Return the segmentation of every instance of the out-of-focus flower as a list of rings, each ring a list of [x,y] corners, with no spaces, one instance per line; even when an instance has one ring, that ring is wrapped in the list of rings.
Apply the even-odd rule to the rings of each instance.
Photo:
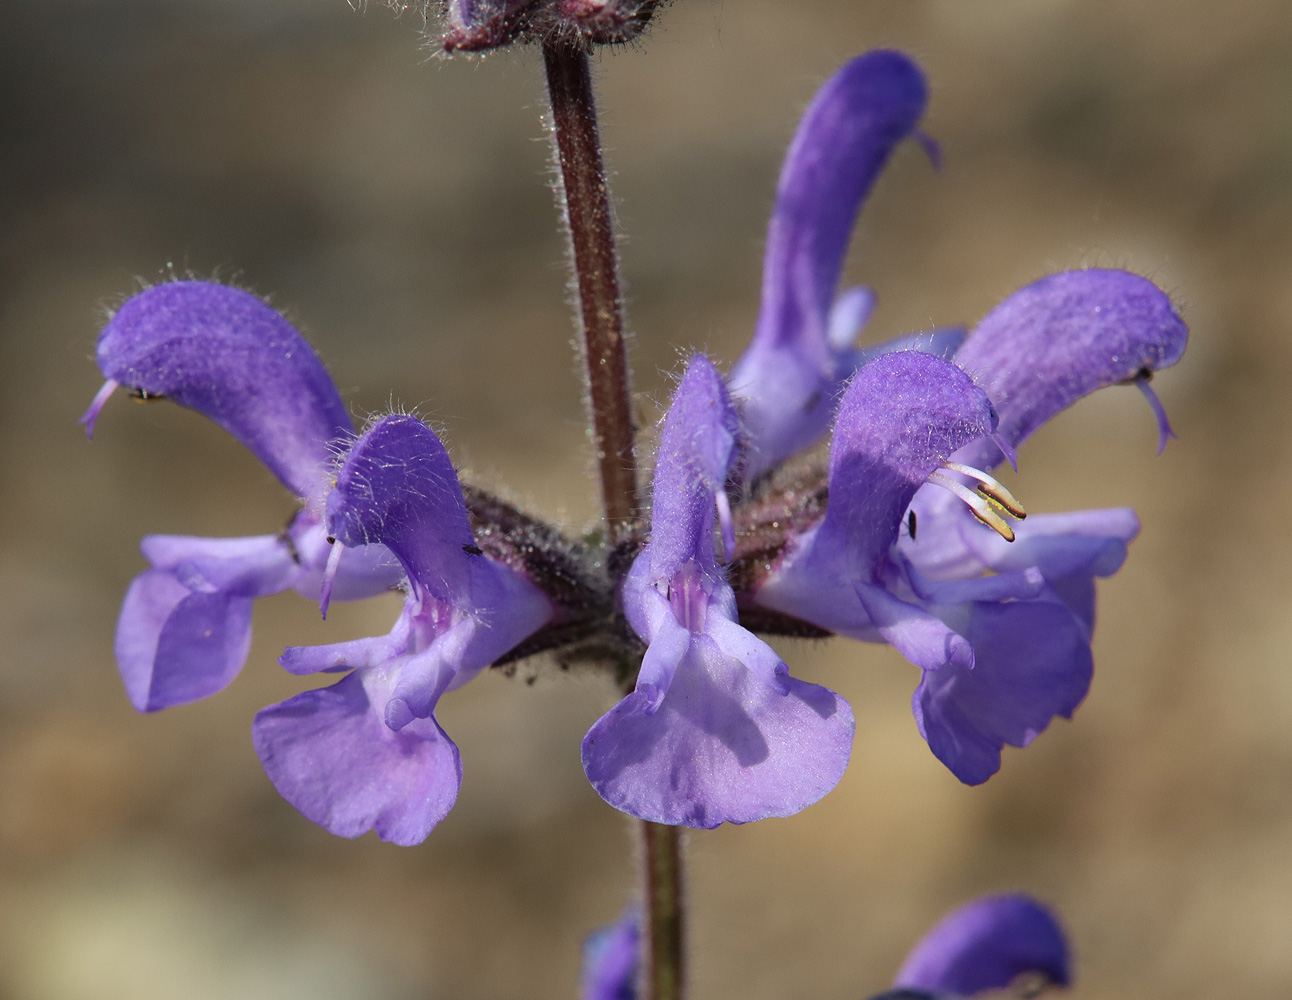
[[[848,763],[854,730],[853,714],[846,702],[828,689],[791,678],[786,666],[770,647],[737,624],[734,594],[715,555],[715,518],[720,524],[726,553],[735,548],[725,484],[736,452],[738,423],[719,373],[706,358],[693,357],[665,418],[654,476],[650,539],[624,579],[622,598],[625,617],[648,647],[633,691],[594,725],[583,740],[582,759],[589,780],[607,802],[634,816],[661,823],[705,828],[797,813],[836,786]]]
[[[256,714],[252,740],[268,775],[280,793],[310,820],[341,836],[354,837],[374,828],[382,839],[401,844],[420,843],[454,805],[463,774],[458,748],[435,721],[435,708],[442,694],[461,686],[550,620],[555,611],[543,593],[521,575],[485,556],[475,544],[460,486],[446,450],[430,427],[409,416],[386,416],[372,425],[346,454],[326,503],[326,529],[336,541],[332,566],[344,547],[383,546],[396,555],[407,576],[407,598],[389,635],[325,646],[288,648],[279,662],[294,674],[352,669],[334,686],[304,692]]]
[[[1012,996],[1033,997],[1049,986],[1068,987],[1071,980],[1069,950],[1064,933],[1052,911],[1033,899],[1019,893],[980,898],[952,912],[927,933],[907,956],[891,990],[871,1000],[957,1000],[1010,989]]]
[[[601,928],[589,936],[584,945],[580,995],[581,1000],[634,1000],[637,996],[637,979],[639,966],[640,932],[641,915],[637,907],[629,907],[616,922]]]
[[[314,507],[327,485],[333,449],[354,430],[332,379],[306,341],[283,317],[250,293],[214,283],[183,281],[158,285],[133,296],[118,309],[100,335],[96,356],[107,381],[82,419],[90,435],[103,405],[122,386],[141,399],[165,398],[207,416],[249,448],[284,485],[307,504],[280,533],[246,538],[218,539],[164,535],[147,536],[140,547],[152,566],[131,583],[120,615],[115,646],[118,665],[132,705],[144,712],[189,702],[224,689],[241,669],[249,649],[253,599],[292,588],[317,597],[328,548],[319,514]],[[377,547],[352,550],[335,570],[335,596],[348,599],[378,594],[398,582],[401,572],[387,551]]]

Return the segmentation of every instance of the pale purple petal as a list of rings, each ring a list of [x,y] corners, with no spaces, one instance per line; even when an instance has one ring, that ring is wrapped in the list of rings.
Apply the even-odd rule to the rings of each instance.
[[[1080,398],[1100,388],[1131,380],[1177,363],[1186,348],[1188,331],[1166,294],[1145,278],[1120,270],[1091,269],[1053,274],[1015,292],[985,317],[957,353],[955,360],[975,377],[997,406],[1001,436],[1015,447],[1025,440],[1038,426]],[[1002,460],[1001,450],[989,441],[967,447],[956,459],[986,471]]]
[[[862,202],[896,145],[911,134],[924,109],[927,88],[920,69],[903,53],[878,49],[848,63],[819,91],[801,121],[783,167],[767,237],[760,314],[751,345],[732,370],[731,389],[744,403],[744,417],[753,441],[747,477],[753,478],[821,435],[828,426],[838,386],[849,372],[831,347],[828,327],[831,309],[851,233]]]
[[[607,802],[630,815],[665,824],[711,829],[724,822],[741,823],[797,813],[829,792],[840,780],[849,760],[854,729],[853,715],[846,701],[824,688],[787,677],[787,695],[723,651],[705,635],[695,636],[657,712],[646,715],[641,697],[632,694],[594,724],[582,743],[582,759],[590,783]]]
[[[193,592],[167,571],[153,569],[138,575],[128,589],[118,622],[114,652],[129,699],[137,710],[149,712],[196,700],[224,689],[239,672],[249,651],[252,599],[218,592]]]
[[[1040,600],[973,604],[965,624],[957,629],[969,642],[975,654],[972,669],[950,660],[941,668],[925,670],[912,702],[918,727],[934,753],[963,783],[981,784],[999,769],[1002,746],[1024,747],[1047,727],[1054,715],[1070,718],[1089,690],[1093,666],[1085,628],[1063,604]]]
[[[456,800],[461,781],[459,750],[432,718],[414,720],[395,733],[384,723],[383,714],[398,672],[397,666],[356,671],[331,687],[309,691],[258,712],[252,728],[253,743],[266,772],[281,795],[307,818],[340,837],[356,837],[373,828],[381,839],[405,846],[420,843],[447,814]]]
[[[925,671],[940,671],[944,669],[960,671],[972,671],[975,661],[974,650],[966,639],[926,610],[896,598],[880,587],[858,583],[853,586],[859,602],[881,636],[908,660]]]
[[[1005,990],[1021,976],[1040,975],[1046,982],[1066,987],[1071,983],[1070,960],[1066,937],[1054,914],[1039,902],[1020,893],[981,898],[951,913],[935,926],[909,954],[895,980],[895,986],[946,992],[968,997],[988,990]]]
[[[873,289],[865,286],[858,286],[849,289],[839,295],[830,310],[827,322],[827,341],[832,351],[841,352],[851,349],[877,306],[878,298]]]
[[[434,431],[412,416],[394,415],[381,418],[363,433],[345,457],[326,502],[328,531],[340,542],[351,547],[381,542],[399,558],[410,578],[436,600],[460,609],[470,605],[470,565],[475,547],[461,488],[447,452]]]
[[[691,560],[707,575],[717,572],[713,533],[716,513],[715,495],[723,489],[737,445],[738,421],[720,374],[708,359],[698,354],[691,359],[664,419],[653,482],[650,542],[643,555],[649,565],[651,580],[669,579]]]
[[[613,924],[602,928],[590,935],[584,945],[580,989],[580,1000],[636,1000],[639,960],[641,915],[637,907],[631,907]]]
[[[932,355],[910,351],[881,355],[855,374],[839,407],[831,446],[829,500],[826,516],[813,540],[822,562],[844,563],[859,575],[871,574],[897,538],[904,514],[919,487],[958,447],[992,432],[996,418],[988,399],[958,367]]]
[[[183,281],[159,285],[135,295],[120,307],[99,336],[98,363],[105,377],[135,391],[163,396],[209,417],[249,448],[283,483],[301,497],[310,494],[329,460],[328,442],[354,430],[334,383],[307,342],[284,318],[258,298],[240,290],[207,282]]]
[[[168,571],[192,591],[219,592],[242,597],[259,597],[281,592],[292,586],[301,571],[282,536],[270,535],[236,538],[207,538],[190,536],[150,535],[141,540],[141,550],[154,568]]]

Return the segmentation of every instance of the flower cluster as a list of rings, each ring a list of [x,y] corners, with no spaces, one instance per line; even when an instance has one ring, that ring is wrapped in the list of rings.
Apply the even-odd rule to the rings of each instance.
[[[477,52],[509,45],[517,41],[538,41],[582,47],[601,44],[622,44],[638,36],[649,23],[662,0],[446,0],[442,5],[445,30],[439,44],[444,52]]]
[[[869,289],[837,290],[851,230],[865,196],[896,146],[919,132],[927,92],[919,67],[898,52],[877,51],[851,61],[824,86],[805,115],[785,161],[768,235],[761,310],[751,345],[726,377],[706,356],[691,357],[661,427],[647,523],[611,552],[573,538],[460,481],[438,435],[412,416],[386,415],[357,433],[334,385],[308,344],[282,317],[248,292],[187,280],[149,288],[123,304],[101,334],[97,358],[107,382],[84,418],[89,430],[114,389],[170,399],[207,416],[241,440],[303,504],[281,533],[221,540],[151,535],[142,545],[151,566],[130,585],[117,630],[116,655],[131,703],[146,712],[208,696],[229,684],[246,659],[253,599],[292,587],[322,604],[402,588],[405,604],[388,635],[285,651],[279,662],[293,674],[345,671],[343,679],[259,712],[253,744],[276,788],[307,817],[342,837],[371,830],[398,844],[419,843],[453,806],[463,774],[457,748],[434,718],[439,699],[489,666],[541,651],[641,662],[628,691],[585,735],[581,756],[590,783],[614,807],[654,822],[705,828],[797,813],[835,787],[850,760],[854,715],[839,694],[791,676],[787,665],[756,633],[842,636],[891,644],[922,671],[912,709],[932,752],[964,783],[981,783],[999,768],[1003,746],[1026,746],[1057,716],[1070,717],[1090,687],[1095,580],[1118,570],[1139,524],[1127,508],[1032,516],[991,473],[1040,425],[1081,397],[1111,384],[1137,384],[1154,404],[1164,442],[1171,432],[1147,379],[1182,356],[1188,332],[1166,296],[1149,281],[1119,270],[1085,270],[1049,275],[1008,297],[971,331],[938,328],[863,350],[853,344],[875,300]],[[469,27],[531,6],[453,2],[449,14]],[[785,464],[830,433],[828,464]]]
[[[965,1000],[972,997],[1001,996],[1000,991],[1009,990],[1011,996],[1034,997],[1048,986],[1069,987],[1071,979],[1069,950],[1065,934],[1051,910],[1028,896],[1014,893],[980,898],[950,913],[923,937],[906,957],[890,989],[870,1000]],[[637,991],[640,914],[631,908],[615,923],[592,934],[585,945],[581,990],[581,1000],[636,1000]]]

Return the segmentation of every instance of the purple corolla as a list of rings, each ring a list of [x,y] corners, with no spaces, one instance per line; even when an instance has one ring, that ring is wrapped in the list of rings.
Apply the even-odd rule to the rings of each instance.
[[[650,540],[630,568],[622,587],[623,614],[648,647],[633,691],[594,725],[583,740],[582,757],[587,778],[606,801],[629,814],[660,823],[705,828],[797,813],[836,786],[848,763],[854,731],[853,714],[845,701],[827,689],[789,677],[787,667],[770,647],[738,624],[734,596],[716,556],[715,521],[720,521],[725,552],[735,548],[725,485],[737,449],[739,424],[720,375],[708,360],[699,355],[691,361],[665,418],[654,477]]]
[[[580,989],[580,1000],[635,1000],[638,994],[637,985],[641,931],[641,914],[636,906],[627,909],[616,922],[601,928],[589,936],[584,945]]]
[[[1023,509],[989,473],[1044,421],[1093,390],[1117,383],[1137,384],[1158,416],[1163,445],[1171,430],[1147,383],[1153,372],[1180,359],[1188,333],[1165,294],[1143,278],[1116,270],[1073,271],[1044,278],[1014,294],[987,316],[967,340],[956,330],[910,337],[864,351],[850,346],[873,301],[865,289],[834,297],[850,233],[861,202],[896,143],[917,132],[927,90],[918,67],[901,53],[880,50],[854,59],[825,84],[802,121],[785,162],[768,236],[760,316],[753,340],[728,379],[747,427],[745,481],[754,483],[792,453],[815,442],[835,418],[825,519],[798,537],[789,537],[778,562],[742,600],[854,638],[890,642],[924,671],[913,701],[917,723],[936,755],[967,783],[983,782],[999,768],[1001,747],[1028,744],[1055,715],[1070,716],[1089,689],[1095,578],[1116,572],[1139,525],[1130,509],[1050,514],[1011,526],[1001,513],[1022,517]]]
[[[802,119],[783,165],[767,236],[760,311],[752,341],[731,372],[728,384],[741,405],[750,445],[743,474],[752,481],[826,433],[845,381],[865,362],[883,351],[915,348],[943,356],[951,354],[963,338],[963,329],[950,328],[903,337],[879,347],[860,349],[853,344],[876,304],[872,290],[860,286],[835,297],[854,222],[865,198],[896,146],[914,134],[937,160],[936,146],[916,128],[926,103],[927,87],[919,67],[903,53],[878,49],[850,61],[821,88]]]
[[[147,536],[140,546],[152,567],[132,581],[121,612],[114,649],[130,702],[142,712],[189,702],[224,689],[242,668],[250,644],[252,600],[292,588],[317,597],[328,548],[319,515],[313,507],[327,487],[333,449],[354,430],[335,385],[306,341],[283,317],[250,293],[209,282],[183,281],[153,286],[123,303],[102,332],[97,345],[98,364],[107,380],[82,420],[91,434],[102,406],[119,386],[142,398],[167,398],[210,418],[247,446],[286,487],[307,504],[280,533],[246,538],[218,539],[163,535]],[[376,547],[352,551],[336,570],[336,596],[353,599],[379,593],[398,582],[401,573],[388,553]]]
[[[1021,290],[991,313],[955,355],[955,364],[912,352],[883,355],[860,369],[849,385],[836,418],[831,454],[828,508],[821,523],[794,540],[754,597],[756,603],[854,638],[889,642],[924,671],[912,703],[917,723],[934,753],[965,783],[981,783],[998,769],[1003,745],[1025,746],[1057,715],[1069,718],[1088,690],[1092,667],[1088,638],[1093,624],[1093,579],[1118,569],[1138,525],[1130,510],[1085,511],[1007,524],[1000,513],[1025,514],[1017,502],[987,471],[1013,451],[1043,421],[1092,390],[1121,381],[1144,381],[1152,371],[1179,360],[1188,333],[1165,295],[1148,281],[1125,272],[1090,270],[1053,275]]]
[[[420,843],[455,804],[462,772],[458,748],[438,725],[434,713],[441,695],[462,685],[549,621],[555,612],[547,597],[523,576],[485,556],[475,544],[459,482],[448,455],[435,433],[414,417],[395,415],[381,418],[362,434],[343,460],[326,503],[325,524],[339,551],[379,543],[395,555],[408,577],[404,608],[388,635],[324,646],[289,648],[279,661],[293,674],[352,670],[331,687],[307,691],[256,714],[252,742],[278,792],[307,817],[339,836],[354,837],[374,828],[382,839],[405,845]]]
[[[952,912],[928,932],[907,956],[895,980],[893,989],[871,1000],[956,1000],[1021,987],[1020,996],[1034,996],[1046,986],[1068,987],[1071,980],[1069,950],[1064,933],[1052,911],[1035,900],[1022,894],[1004,894],[978,899]]]

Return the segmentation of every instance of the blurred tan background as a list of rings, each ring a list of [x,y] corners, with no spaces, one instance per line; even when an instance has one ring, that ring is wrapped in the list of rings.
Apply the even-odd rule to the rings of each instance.
[[[221,697],[151,717],[132,713],[110,658],[114,618],[146,531],[238,536],[276,530],[294,506],[265,470],[216,428],[177,408],[112,401],[90,445],[74,423],[100,382],[90,357],[105,303],[170,270],[239,278],[301,322],[359,415],[404,403],[435,419],[471,477],[577,529],[596,517],[551,195],[540,67],[532,50],[444,63],[419,50],[420,17],[328,0],[8,0],[0,33],[0,511],[0,997],[4,1000],[572,998],[582,935],[616,915],[633,890],[631,827],[583,782],[577,743],[611,696],[591,679],[485,677],[444,701],[439,718],[462,748],[467,776],[457,809],[415,850],[329,837],[280,801],[262,774],[247,737],[252,713],[300,688],[273,663],[281,647],[384,632],[397,602],[338,607],[325,627],[307,602],[289,595],[257,605],[255,645],[245,674]],[[854,764],[835,793],[798,817],[690,837],[694,997],[858,1000],[884,987],[909,945],[945,910],[981,892],[1023,888],[1057,904],[1074,936],[1081,1000],[1292,996],[1292,585],[1288,384],[1292,331],[1292,16],[1284,0],[678,0],[642,46],[599,59],[600,103],[620,222],[641,413],[652,416],[683,350],[698,344],[729,365],[755,320],[764,228],[782,152],[812,92],[845,58],[876,45],[898,45],[920,58],[933,84],[929,129],[944,145],[946,172],[936,176],[913,144],[900,150],[863,216],[848,274],[882,296],[868,339],[979,317],[1018,285],[1052,270],[1094,263],[1135,268],[1173,292],[1194,332],[1188,357],[1156,382],[1181,438],[1156,460],[1154,420],[1136,392],[1113,389],[1077,407],[1030,442],[1012,484],[1031,510],[1134,504],[1146,525],[1125,569],[1102,587],[1094,690],[1072,724],[1058,723],[982,789],[961,788],[920,741],[907,705],[918,674],[888,649],[844,643],[784,645],[795,673],[843,692],[858,713]]]

